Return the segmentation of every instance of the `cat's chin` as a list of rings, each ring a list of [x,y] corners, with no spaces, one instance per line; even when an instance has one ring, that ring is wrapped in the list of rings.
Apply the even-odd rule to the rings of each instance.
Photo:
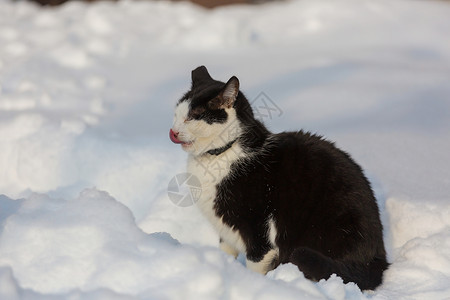
[[[186,143],[182,143],[181,146],[184,151],[189,152],[193,152],[194,148],[193,146],[193,142],[184,142]]]

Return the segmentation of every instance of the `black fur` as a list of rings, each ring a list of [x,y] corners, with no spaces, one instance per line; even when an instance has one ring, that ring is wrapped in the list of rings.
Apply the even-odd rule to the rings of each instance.
[[[217,187],[217,196],[214,203],[216,215],[223,218],[223,222],[239,231],[247,250],[247,258],[255,262],[260,261],[267,252],[273,248],[267,237],[267,220],[274,219],[277,232],[275,243],[279,250],[279,256],[273,264],[292,262],[297,265],[307,278],[314,280],[326,278],[335,273],[343,278],[344,282],[355,282],[362,289],[374,289],[381,284],[383,271],[388,267],[382,235],[382,228],[377,203],[370,185],[362,170],[349,155],[321,137],[302,131],[271,134],[263,124],[255,119],[249,103],[240,91],[233,105],[237,112],[238,120],[245,129],[236,142],[242,146],[249,157],[232,163],[230,175],[224,178]],[[225,84],[214,80],[207,73],[205,67],[193,71],[193,88],[182,100],[191,99],[191,111],[202,106],[203,117],[210,122],[221,122],[223,109],[212,110],[207,103],[219,95]]]
[[[219,81],[213,80],[210,76],[205,67],[201,66],[192,72],[192,85],[191,90],[184,95],[179,101],[178,103],[191,99],[190,106],[190,113],[189,117],[196,120],[205,120],[208,124],[217,123],[224,123],[227,119],[227,115],[223,108],[215,109],[215,102],[220,101],[219,95],[225,84]]]

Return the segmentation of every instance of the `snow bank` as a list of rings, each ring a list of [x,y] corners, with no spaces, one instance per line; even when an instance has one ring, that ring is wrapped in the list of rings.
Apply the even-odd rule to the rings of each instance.
[[[0,243],[0,265],[14,265],[14,273],[24,288],[31,288],[40,293],[65,293],[75,289],[86,291],[107,287],[118,293],[137,295],[150,289],[154,293],[178,293],[186,287],[182,279],[186,276],[196,281],[195,271],[202,268],[202,256],[188,247],[180,247],[179,243],[167,234],[157,234],[147,235],[136,226],[130,210],[107,194],[94,189],[82,191],[78,198],[70,200],[56,199],[36,194],[23,201],[19,209],[4,222]],[[181,287],[179,292],[161,289],[160,285],[169,286],[173,284]],[[205,266],[206,270],[198,275],[202,276],[209,272],[210,266]],[[215,256],[225,260],[217,250]]]
[[[92,188],[81,192],[78,198],[68,200],[51,198],[45,195],[35,194],[17,204],[14,200],[2,196],[1,203],[3,208],[15,206],[12,210],[4,209],[11,215],[3,220],[0,242],[0,265],[13,266],[13,271],[6,267],[0,269],[0,276],[3,280],[0,291],[5,297],[17,298],[24,289],[35,295],[51,295],[65,297],[72,295],[107,298],[111,295],[119,299],[125,295],[148,299],[153,298],[165,298],[178,299],[186,297],[198,299],[215,299],[227,294],[234,298],[244,294],[253,295],[263,293],[264,297],[281,296],[294,299],[297,295],[296,287],[302,288],[303,295],[309,299],[323,299],[322,288],[326,293],[337,290],[341,296],[337,299],[344,299],[347,293],[362,295],[358,288],[352,283],[344,287],[341,280],[334,277],[329,280],[334,284],[317,286],[303,277],[293,265],[282,266],[266,278],[258,274],[250,272],[239,262],[228,256],[215,247],[194,247],[181,244],[166,233],[146,234],[136,226],[131,211],[106,193]],[[252,287],[248,286],[247,282],[252,282]]]
[[[90,5],[74,1],[56,8],[41,8],[29,2],[0,0],[0,195],[0,278],[0,299],[220,299],[442,299],[450,297],[450,203],[449,134],[450,130],[450,45],[448,41],[450,4],[444,2],[395,0],[365,1],[353,0],[289,1],[253,7],[241,6],[225,7],[210,11],[182,2],[99,2]],[[360,162],[373,184],[380,205],[391,268],[386,273],[384,284],[374,292],[362,292],[352,283],[344,285],[336,275],[317,283],[310,282],[292,265],[281,266],[264,277],[246,270],[241,256],[237,262],[219,251],[217,235],[194,207],[180,208],[167,198],[167,184],[177,174],[184,171],[185,156],[167,137],[175,102],[189,87],[189,71],[201,64],[207,65],[214,77],[224,80],[237,74],[247,97],[264,113],[262,91],[279,109],[280,114],[261,117],[273,131],[303,128],[326,135]]]

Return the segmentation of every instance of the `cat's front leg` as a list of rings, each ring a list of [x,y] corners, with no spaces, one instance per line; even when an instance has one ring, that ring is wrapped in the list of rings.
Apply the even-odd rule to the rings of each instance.
[[[246,264],[247,268],[264,275],[269,271],[274,269],[279,263],[278,258],[278,250],[274,249],[271,249],[265,253],[260,259],[256,259],[251,256],[250,257],[247,253]]]
[[[234,256],[234,258],[237,258],[239,251],[235,249],[235,248],[231,246],[227,243],[221,238],[220,239],[220,245],[219,245],[221,250],[230,255]]]

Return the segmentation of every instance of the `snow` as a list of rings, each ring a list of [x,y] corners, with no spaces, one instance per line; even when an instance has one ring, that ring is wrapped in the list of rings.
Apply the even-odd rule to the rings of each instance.
[[[151,1],[128,1],[91,3],[71,2],[56,8],[41,8],[30,2],[0,0],[0,299],[379,299],[450,299],[450,141],[450,41],[450,3],[437,1],[389,0],[308,0],[284,1],[255,7],[242,5],[206,10],[185,2]],[[282,265],[264,277],[247,270],[242,255],[236,261],[219,250],[217,236],[195,207],[178,207],[169,200],[166,188],[173,177],[185,171],[186,155],[168,139],[174,104],[190,85],[190,70],[205,64],[216,79],[226,80],[233,75],[238,75],[243,90],[272,131],[304,129],[323,134],[352,155],[364,168],[376,192],[385,229],[385,240],[391,267],[386,273],[383,285],[373,292],[361,292],[353,283],[345,284],[336,275],[316,283],[307,280],[292,264]],[[265,103],[277,111],[271,115],[264,107]]]

